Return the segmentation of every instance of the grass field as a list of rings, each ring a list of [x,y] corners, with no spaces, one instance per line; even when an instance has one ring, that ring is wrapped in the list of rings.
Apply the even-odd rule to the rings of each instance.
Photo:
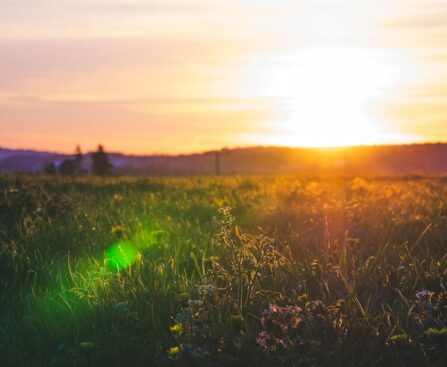
[[[447,358],[447,178],[359,178],[318,180],[286,177],[144,179],[133,178],[71,179],[30,176],[5,176],[0,178],[0,353],[2,366],[369,366],[444,366]]]

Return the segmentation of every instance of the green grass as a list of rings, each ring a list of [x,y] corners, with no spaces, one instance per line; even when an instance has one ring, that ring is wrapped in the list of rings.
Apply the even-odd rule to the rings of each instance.
[[[72,179],[37,176],[2,176],[0,180],[0,350],[3,366],[125,366],[209,366],[374,366],[398,365],[413,366],[443,366],[447,356],[446,322],[447,318],[446,262],[447,254],[447,178],[439,177],[318,179],[283,177],[144,179],[137,178]]]

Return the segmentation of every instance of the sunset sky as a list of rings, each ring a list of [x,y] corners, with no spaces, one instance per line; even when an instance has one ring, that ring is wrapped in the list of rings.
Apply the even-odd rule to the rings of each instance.
[[[79,143],[86,150],[94,149],[100,141],[109,150],[131,153],[185,153],[225,147],[253,145],[327,146],[434,141],[447,141],[447,0],[182,0],[0,0],[0,146],[69,152]]]

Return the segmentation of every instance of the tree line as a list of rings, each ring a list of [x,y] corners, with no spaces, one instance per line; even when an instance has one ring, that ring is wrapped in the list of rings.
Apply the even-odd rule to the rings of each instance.
[[[51,162],[46,165],[44,169],[44,173],[49,174],[59,174],[67,176],[87,174],[87,171],[83,167],[84,154],[83,154],[79,145],[78,145],[73,156],[65,159],[60,162]],[[91,173],[100,176],[110,175],[112,166],[108,155],[105,151],[103,145],[98,145],[97,150],[91,154]]]

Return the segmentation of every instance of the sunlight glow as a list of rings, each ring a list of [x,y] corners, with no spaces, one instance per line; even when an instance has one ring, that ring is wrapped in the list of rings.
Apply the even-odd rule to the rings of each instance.
[[[398,75],[393,69],[393,64],[389,62],[380,54],[376,54],[372,50],[354,49],[338,47],[320,47],[306,49],[297,54],[289,55],[288,66],[279,79],[273,80],[274,86],[265,78],[263,88],[281,95],[278,109],[282,111],[283,120],[274,124],[276,133],[264,139],[263,143],[296,146],[312,146],[316,147],[356,145],[382,143],[389,134],[384,128],[384,123],[376,120],[371,112],[374,103],[381,98],[387,85],[394,82]],[[405,137],[401,136],[394,140],[405,141]]]

